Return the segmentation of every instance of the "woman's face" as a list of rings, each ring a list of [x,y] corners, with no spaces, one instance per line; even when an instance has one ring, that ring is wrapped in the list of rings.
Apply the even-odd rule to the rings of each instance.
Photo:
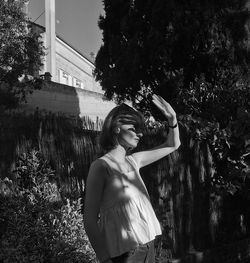
[[[127,149],[130,148],[135,148],[137,145],[140,139],[143,135],[141,131],[136,130],[135,126],[132,124],[124,124],[119,127],[120,128],[118,136],[118,140],[119,144]]]

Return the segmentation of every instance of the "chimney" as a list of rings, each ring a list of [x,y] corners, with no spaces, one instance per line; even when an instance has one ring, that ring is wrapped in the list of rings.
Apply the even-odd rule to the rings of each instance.
[[[45,49],[46,57],[46,67],[45,71],[50,73],[52,76],[52,81],[56,80],[55,79],[56,74],[55,47],[56,36],[55,29],[55,0],[45,0],[45,29],[46,27],[45,34],[45,45],[46,51]]]

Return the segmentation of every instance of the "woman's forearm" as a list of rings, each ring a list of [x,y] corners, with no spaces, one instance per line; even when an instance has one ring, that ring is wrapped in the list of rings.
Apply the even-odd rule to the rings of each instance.
[[[163,147],[171,147],[173,151],[174,150],[177,149],[180,145],[179,130],[177,121],[176,114],[174,110],[171,105],[160,96],[154,94],[152,97],[153,98],[153,102],[163,114],[166,118],[168,121],[169,127],[169,131],[168,136],[166,141],[163,145]],[[169,153],[169,149],[167,149],[167,154]]]
[[[180,145],[179,129],[177,119],[175,116],[174,118],[172,118],[168,119],[169,126],[168,129],[167,146],[176,148],[177,149]]]

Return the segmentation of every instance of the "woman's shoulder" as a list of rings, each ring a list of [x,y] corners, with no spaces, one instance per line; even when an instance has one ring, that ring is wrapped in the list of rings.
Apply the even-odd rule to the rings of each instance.
[[[99,157],[101,158],[98,158],[91,163],[91,168],[97,168],[99,167],[104,168],[102,167],[107,167],[106,161],[105,161],[103,157]]]
[[[103,159],[102,158],[98,158],[91,163],[88,174],[88,177],[93,178],[95,178],[99,180],[101,175],[101,178],[106,178],[106,176],[108,176],[109,173],[107,165]],[[103,176],[104,174],[105,176]]]

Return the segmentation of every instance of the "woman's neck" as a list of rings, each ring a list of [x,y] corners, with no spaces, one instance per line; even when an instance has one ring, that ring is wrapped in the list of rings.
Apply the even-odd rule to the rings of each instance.
[[[117,146],[117,147],[108,152],[108,155],[110,155],[117,161],[121,163],[125,162],[126,153],[126,149],[120,145]]]

